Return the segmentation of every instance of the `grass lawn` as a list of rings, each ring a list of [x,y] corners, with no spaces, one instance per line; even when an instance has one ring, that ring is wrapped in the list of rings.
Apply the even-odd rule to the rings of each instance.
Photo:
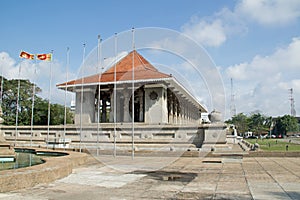
[[[288,144],[288,151],[295,151],[299,152],[300,150],[300,146],[299,144],[295,144],[284,141],[281,139],[247,139],[245,140],[253,144],[256,143],[257,143],[260,145],[260,149],[266,151],[274,151],[281,152],[286,151],[286,147]]]

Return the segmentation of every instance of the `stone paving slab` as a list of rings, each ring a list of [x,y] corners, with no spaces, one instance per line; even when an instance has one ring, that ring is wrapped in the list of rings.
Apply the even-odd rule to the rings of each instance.
[[[217,183],[211,182],[206,183],[204,182],[191,182],[183,188],[182,192],[187,193],[193,192],[194,193],[199,193],[212,194],[214,193],[217,186]]]
[[[216,193],[219,194],[233,194],[237,195],[246,194],[246,195],[250,194],[250,192],[247,184],[245,183],[247,182],[240,182],[242,183],[236,182],[229,182],[231,183],[223,182],[225,183],[219,182],[217,188]]]
[[[277,183],[267,183],[269,184],[261,183],[253,183],[255,184],[250,184],[249,187],[254,199],[290,199],[289,197],[282,189]]]
[[[109,188],[116,188],[125,186],[127,183],[135,181],[140,178],[145,176],[147,175],[138,174],[140,175],[132,174],[124,174],[117,172],[111,173],[113,172],[105,172],[106,170],[104,169],[104,173],[101,168],[97,170],[101,171],[89,170],[87,167],[86,171],[76,171],[75,169],[75,172],[69,176],[58,181],[56,182],[60,182],[68,184],[74,184],[87,185],[104,187]]]
[[[100,163],[94,160],[83,166],[76,168],[71,175],[50,184],[41,184],[29,189],[26,189],[10,192],[0,194],[0,200],[14,200],[18,199],[33,200],[53,200],[110,199],[123,199],[127,200],[136,199],[240,199],[253,199],[257,200],[272,199],[300,199],[300,158],[262,158],[248,157],[237,162],[207,163],[203,163],[204,158],[179,158],[158,170],[154,170],[164,158],[158,158],[157,162],[149,163],[154,159],[148,158],[144,160],[140,158],[135,160],[125,159],[124,164],[112,157],[104,159],[113,166]],[[141,170],[141,166],[148,166],[145,170]]]

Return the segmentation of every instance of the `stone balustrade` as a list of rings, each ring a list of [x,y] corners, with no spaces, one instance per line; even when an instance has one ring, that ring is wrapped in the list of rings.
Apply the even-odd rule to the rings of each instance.
[[[116,123],[116,129],[114,129],[114,124],[108,123],[102,123],[97,131],[97,124],[93,124],[78,126],[79,125],[55,126],[33,126],[33,129],[29,126],[18,126],[18,129],[14,126],[0,126],[1,131],[0,134],[11,144],[17,146],[39,146],[44,147],[46,146],[60,148],[78,148],[81,143],[92,148],[98,145],[102,148],[111,148],[112,143],[117,142],[119,146],[126,146],[126,144],[129,148],[132,141],[132,123]],[[136,145],[153,146],[167,146],[168,149],[174,146],[190,147],[201,148],[203,144],[213,145],[217,143],[226,143],[226,134],[223,130],[223,125],[217,126],[212,124],[190,125],[174,125],[166,124],[148,125],[144,123],[136,123],[134,127],[134,142]]]

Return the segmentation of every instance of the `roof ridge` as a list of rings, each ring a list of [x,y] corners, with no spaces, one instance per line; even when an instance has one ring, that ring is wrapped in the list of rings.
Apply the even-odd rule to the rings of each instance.
[[[161,72],[157,69],[147,60],[142,56],[134,50],[127,55],[118,62],[110,67],[109,69],[105,71],[100,74],[98,73],[94,75],[89,76],[70,81],[67,84],[69,85],[81,84],[81,82],[89,83],[108,82],[114,81],[114,79],[117,81],[122,81],[131,80],[132,78],[132,67],[134,67],[135,72],[134,79],[137,80],[143,80],[158,79],[170,77],[172,76],[162,72]],[[131,57],[133,53],[138,57],[136,59],[132,59],[132,57]],[[116,72],[116,78],[114,75]],[[67,83],[64,83],[61,85],[65,84]]]
[[[133,59],[131,58],[134,54],[137,59],[134,60],[134,68],[136,71],[141,70],[150,70],[156,72],[158,71],[151,63],[142,56],[135,50],[133,50],[124,57],[117,62],[104,72],[105,73],[109,73],[114,72],[114,66],[118,67],[117,68],[117,72],[123,72],[132,71]],[[143,67],[143,69],[140,68]]]
[[[148,64],[143,63],[143,62],[140,56],[141,56],[141,55],[137,53],[137,56],[143,65],[144,68],[152,71],[159,71],[151,64],[150,63],[150,62],[143,57],[142,57]],[[153,66],[151,68],[147,66]]]

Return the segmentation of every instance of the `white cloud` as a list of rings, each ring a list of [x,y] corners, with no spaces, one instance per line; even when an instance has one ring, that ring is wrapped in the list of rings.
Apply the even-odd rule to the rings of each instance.
[[[223,44],[227,40],[229,36],[242,33],[247,30],[243,22],[239,18],[239,16],[235,13],[224,7],[222,10],[216,13],[212,16],[204,18],[200,18],[194,15],[190,20],[190,21],[185,24],[181,27],[183,33],[189,36],[204,46],[208,46],[217,47]]]
[[[250,63],[243,63],[228,67],[227,72],[228,75],[237,80],[254,80],[269,79],[270,76],[274,76],[276,74],[282,74],[286,77],[295,77],[296,74],[294,72],[299,70],[300,71],[299,67],[300,59],[299,55],[300,49],[300,38],[293,38],[291,43],[285,48],[278,49],[271,55],[263,57],[258,55],[254,57]]]
[[[198,21],[191,19],[193,20],[189,23],[184,25],[183,28],[183,33],[188,35],[194,39],[201,44],[207,46],[220,46],[226,39],[225,31],[223,26],[221,20],[214,20],[214,21],[210,23],[204,20],[200,20]]]
[[[299,91],[300,93],[300,79],[296,79],[288,81],[285,82],[281,82],[278,84],[281,89],[287,90],[291,88],[294,88],[292,89],[298,93]]]
[[[235,85],[235,89],[236,101],[238,112],[250,112],[254,110],[263,110],[266,114],[271,115],[289,114],[289,102],[288,89],[293,87],[296,101],[300,99],[300,67],[299,69],[300,58],[298,55],[300,51],[300,38],[293,38],[290,44],[283,48],[279,48],[271,55],[262,57],[258,55],[253,58],[251,62],[247,63],[247,62],[228,67],[226,70],[227,79],[233,78]],[[300,111],[300,102],[296,106],[296,110]]]
[[[261,24],[266,25],[279,25],[279,24],[283,25],[288,24],[294,21],[300,17],[300,0],[243,0],[236,5],[235,12],[244,17],[246,19],[250,19]]]
[[[218,47],[225,43],[228,38],[234,35],[246,33],[248,29],[246,25],[247,20],[253,21],[263,25],[287,25],[297,20],[300,16],[300,0],[244,0],[238,2],[232,12],[229,8],[224,8],[210,16],[200,18],[196,15],[191,17],[191,19],[181,27],[182,32],[201,44],[208,47]]]

